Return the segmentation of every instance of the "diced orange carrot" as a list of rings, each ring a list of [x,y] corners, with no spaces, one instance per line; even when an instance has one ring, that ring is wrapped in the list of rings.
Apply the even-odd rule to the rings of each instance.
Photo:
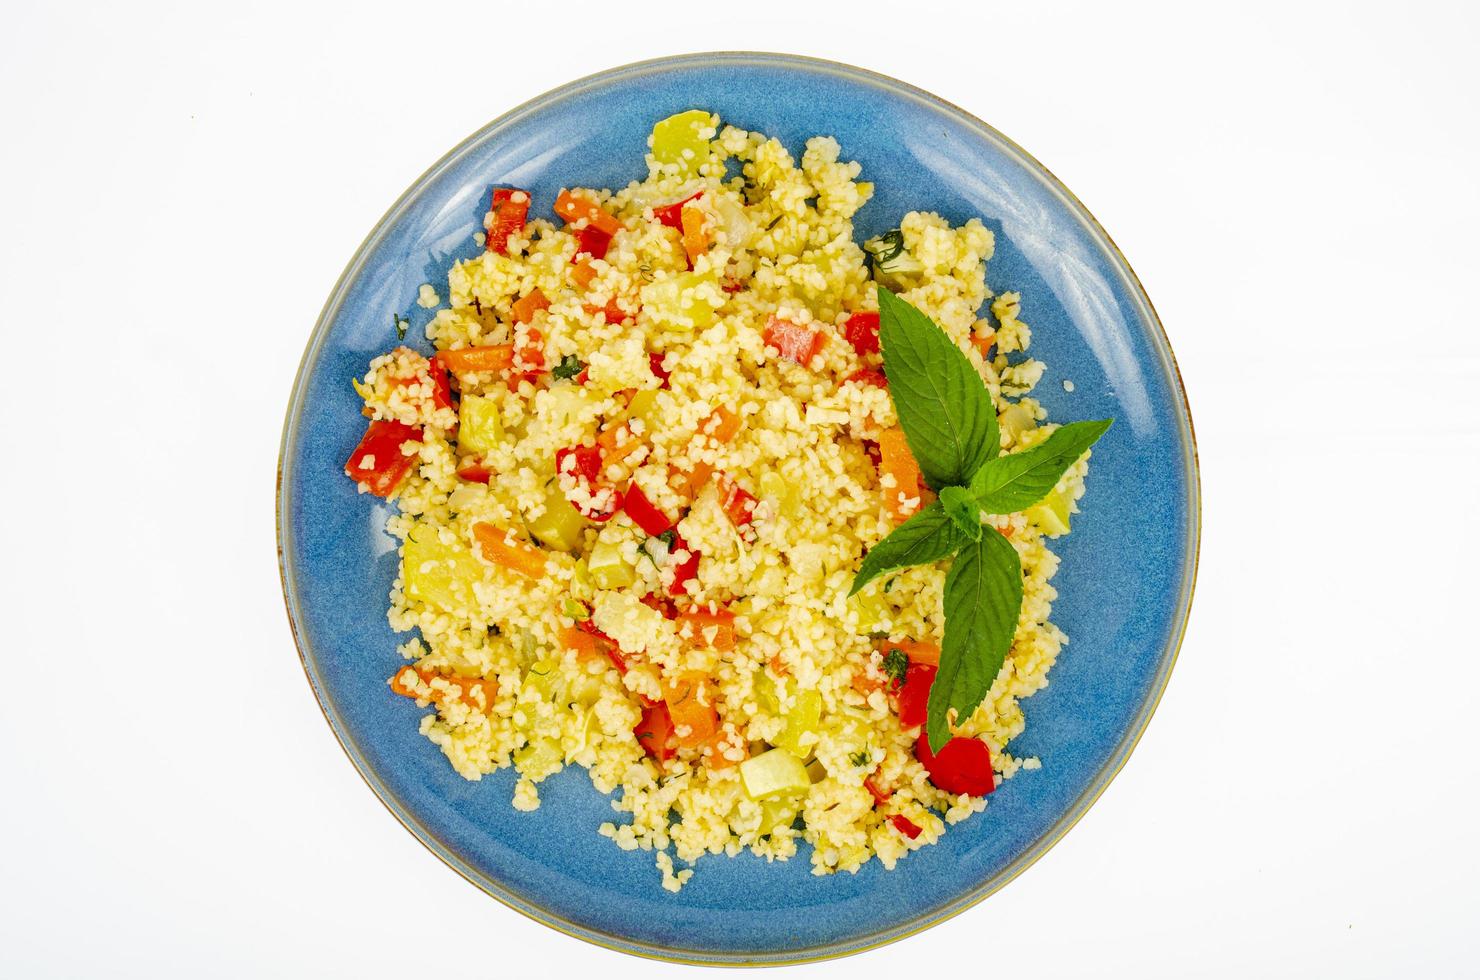
[[[682,244],[691,266],[701,256],[709,249],[710,241],[706,226],[706,219],[702,210],[694,206],[683,207],[681,214],[682,234]]]
[[[713,703],[715,688],[704,671],[685,671],[672,678],[664,678],[663,695],[675,728],[685,728],[686,732],[678,737],[678,745],[691,748],[701,746],[711,739],[719,729],[718,713]]]
[[[524,323],[532,320],[536,312],[547,308],[551,304],[539,288],[535,287],[531,292],[521,297],[513,303],[512,310],[516,322]]]
[[[863,670],[859,670],[852,677],[850,685],[853,689],[866,697],[874,691],[883,687],[883,682]]]
[[[707,747],[708,751],[704,756],[706,764],[713,770],[722,770],[738,764],[748,756],[745,743],[738,736],[732,737],[725,730],[720,730],[708,740]],[[741,751],[741,759],[729,758],[729,753],[738,747]]]
[[[564,190],[557,196],[553,210],[560,217],[570,224],[583,218],[587,219],[589,226],[594,227],[608,235],[613,235],[621,229],[621,224],[616,218],[607,212],[593,199],[586,195]]]
[[[603,450],[603,458],[610,460],[623,460],[641,445],[642,441],[624,421],[620,425],[610,426],[599,433],[596,442]]]
[[[593,315],[599,313],[603,314],[608,323],[617,324],[630,317],[636,315],[623,310],[618,304],[614,297],[606,303],[604,307],[599,307],[592,304],[584,304],[583,308],[588,314]]]
[[[696,606],[680,614],[677,621],[679,636],[694,646],[723,650],[733,649],[735,643],[734,614],[711,603],[707,606]]]
[[[462,374],[505,371],[512,365],[514,352],[512,343],[441,351],[435,357],[455,374]]]
[[[972,334],[970,340],[983,359],[987,359],[991,349],[996,342],[995,331],[989,330],[983,334]]]
[[[481,522],[473,526],[473,532],[484,558],[491,562],[523,575],[534,578],[542,577],[546,570],[547,556],[543,550],[517,538],[512,531]]]
[[[412,698],[424,697],[433,703],[441,704],[455,700],[477,710],[484,711],[491,709],[498,695],[498,681],[486,680],[439,673],[430,669],[408,666],[401,668],[389,681],[393,692],[399,695]],[[425,691],[421,693],[416,689],[425,684]]]
[[[886,512],[894,523],[901,524],[920,508],[922,502],[921,487],[921,472],[910,450],[902,429],[895,427],[881,432],[878,442],[880,455],[879,469]]]
[[[783,662],[778,651],[769,659],[768,664],[773,672],[779,677],[783,677],[789,675],[789,670]]]
[[[886,656],[891,652],[897,650],[904,653],[912,664],[918,664],[938,666],[940,662],[940,647],[936,644],[924,641],[898,640],[880,640],[877,647],[880,653]]]
[[[739,416],[724,406],[720,406],[713,411],[698,428],[698,434],[707,435],[722,444],[726,444],[733,440],[742,425]]]
[[[592,261],[589,257],[583,257],[571,265],[571,279],[582,289],[588,289],[597,276],[597,272]]]

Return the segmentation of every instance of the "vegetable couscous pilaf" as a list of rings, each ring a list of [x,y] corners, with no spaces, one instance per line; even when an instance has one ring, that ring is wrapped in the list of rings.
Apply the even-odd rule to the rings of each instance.
[[[981,808],[998,780],[1038,765],[1005,747],[1024,728],[1018,701],[1044,686],[1065,637],[1049,620],[1057,560],[1044,541],[1067,531],[1083,489],[1089,447],[1107,423],[1045,424],[1045,411],[1029,395],[1045,366],[1024,354],[1031,340],[1018,295],[993,295],[984,283],[993,234],[977,219],[956,227],[928,212],[907,213],[894,232],[857,245],[852,217],[871,198],[859,168],[826,136],[808,140],[799,165],[776,139],[720,124],[698,109],[661,120],[652,130],[647,177],[616,192],[569,188],[551,202],[559,223],[529,218],[531,195],[520,189],[496,188],[479,238],[484,251],[454,265],[446,283],[446,302],[426,327],[437,353],[429,358],[404,345],[374,359],[356,384],[371,422],[345,468],[363,491],[396,500],[387,530],[402,542],[389,622],[398,631],[417,631],[399,650],[408,662],[389,679],[394,692],[431,707],[420,729],[468,780],[513,764],[519,775],[512,802],[520,811],[539,807],[538,782],[572,763],[584,766],[619,816],[598,830],[623,848],[654,850],[664,887],[677,891],[703,853],[789,858],[808,842],[814,873],[859,869],[871,856],[889,867]],[[432,308],[442,303],[430,283],[417,299]]]

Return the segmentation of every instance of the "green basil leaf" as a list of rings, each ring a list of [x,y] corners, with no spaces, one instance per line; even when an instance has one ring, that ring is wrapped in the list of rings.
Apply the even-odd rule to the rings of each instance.
[[[987,695],[1001,669],[1013,640],[1023,598],[1023,583],[1020,559],[1012,544],[994,529],[987,529],[977,541],[968,543],[960,550],[945,578],[943,598],[945,625],[938,672],[933,683],[927,707],[927,735],[932,751],[937,753],[949,739],[948,711],[955,708],[957,720],[964,722]]]
[[[1073,465],[1110,426],[1114,420],[1069,423],[1057,429],[1041,444],[1025,451],[1001,456],[986,463],[971,477],[970,488],[982,510],[990,514],[1011,514],[1035,504],[1049,494],[1068,468]]]
[[[905,567],[934,562],[954,554],[967,540],[937,501],[916,513],[866,553],[848,595],[854,595],[877,576]]]
[[[881,346],[889,388],[905,437],[929,487],[937,491],[948,485],[965,485],[974,473],[999,453],[999,431],[995,407],[980,375],[953,341],[926,315],[882,286],[878,288]]]
[[[946,486],[940,492],[939,501],[948,516],[965,537],[973,541],[980,537],[982,532],[981,509],[974,496],[966,488],[958,486]]]

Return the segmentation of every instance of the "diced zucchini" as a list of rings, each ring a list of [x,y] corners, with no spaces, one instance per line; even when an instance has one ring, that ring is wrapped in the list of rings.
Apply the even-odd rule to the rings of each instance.
[[[554,703],[563,692],[564,684],[561,669],[561,660],[557,657],[547,657],[532,665],[525,674],[520,695],[520,701],[539,700]]]
[[[906,250],[903,233],[898,228],[864,242],[864,249],[872,258],[875,272],[886,277],[923,272],[923,265]]]
[[[640,389],[632,396],[627,409],[629,418],[641,419],[650,430],[653,422],[653,414],[656,407],[658,393],[658,389]]]
[[[498,404],[494,399],[472,394],[463,394],[459,409],[459,424],[457,438],[460,448],[473,453],[484,453],[492,451],[503,442],[503,433]]]
[[[643,307],[656,325],[676,330],[705,329],[714,322],[716,310],[725,303],[725,295],[719,286],[717,277],[712,271],[707,273],[686,272],[668,276],[642,287],[641,298]]]
[[[608,590],[618,589],[632,584],[636,577],[634,568],[623,555],[624,535],[612,532],[616,525],[609,525],[601,533],[587,558],[588,570],[591,582],[597,589]]]
[[[677,165],[679,175],[695,176],[700,165],[708,159],[710,151],[709,140],[715,129],[716,120],[709,112],[702,110],[689,110],[668,117],[656,123],[652,129],[651,147],[654,158],[659,165]]]
[[[1024,516],[1041,529],[1043,533],[1051,537],[1056,537],[1070,532],[1070,510],[1071,502],[1067,494],[1055,489],[1039,502],[1024,510]]]
[[[411,530],[402,550],[402,575],[404,592],[409,599],[418,600],[451,612],[473,603],[471,583],[483,579],[483,569],[470,550],[461,544],[443,545],[436,528],[418,522]]]
[[[529,533],[547,547],[568,552],[573,551],[582,543],[586,520],[570,503],[561,490],[557,481],[551,481],[545,490],[544,509],[538,517],[526,523]]]
[[[764,800],[776,797],[800,795],[810,789],[811,781],[804,764],[793,754],[785,749],[775,748],[740,763],[741,780],[747,794],[754,800]]]
[[[541,393],[541,401],[547,407],[548,429],[559,431],[574,422],[584,426],[590,423],[596,416],[596,398],[585,386],[575,385],[560,385]]]
[[[799,487],[773,470],[766,470],[759,479],[759,489],[762,499],[773,502],[779,515],[788,519],[794,519],[800,507],[801,499]]]
[[[846,708],[841,713],[829,719],[824,734],[836,751],[831,755],[845,759],[852,757],[861,752],[868,753],[872,751],[872,740],[874,736],[874,725],[865,717]]]
[[[558,771],[563,768],[564,756],[559,743],[555,739],[544,737],[536,737],[515,752],[513,757],[516,766],[520,772],[532,779],[537,781]]]
[[[799,801],[793,797],[780,797],[761,801],[761,818],[758,835],[763,836],[771,834],[775,830],[789,825],[795,820],[800,808]]]
[[[876,581],[847,599],[848,607],[856,613],[858,619],[856,631],[860,636],[886,629],[889,621],[889,608],[884,598],[880,584]]]
[[[798,691],[785,715],[786,726],[773,740],[777,747],[786,749],[799,759],[811,755],[816,742],[821,714],[821,697],[814,689]]]
[[[772,715],[780,714],[779,694],[774,681],[764,668],[756,672],[753,684],[753,689],[758,703],[763,710]]]

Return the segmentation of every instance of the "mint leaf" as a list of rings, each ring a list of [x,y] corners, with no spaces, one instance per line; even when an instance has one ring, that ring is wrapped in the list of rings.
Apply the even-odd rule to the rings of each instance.
[[[981,509],[975,498],[966,488],[958,486],[946,486],[940,491],[939,502],[947,515],[966,538],[975,542],[982,534]]]
[[[943,600],[945,623],[939,668],[931,690],[927,710],[927,735],[932,752],[938,752],[950,738],[948,711],[954,707],[958,721],[964,722],[987,695],[1003,664],[1013,640],[1023,596],[1023,583],[1020,559],[1012,544],[994,529],[986,529],[979,539],[962,547],[945,578]]]
[[[964,485],[981,466],[999,453],[999,433],[995,407],[980,375],[944,331],[920,311],[880,285],[878,289],[881,346],[889,388],[905,437],[928,485],[935,490],[951,485]]]
[[[981,509],[990,514],[1011,514],[1035,504],[1049,494],[1068,468],[1073,465],[1110,426],[1114,420],[1069,423],[1057,429],[1041,444],[1025,451],[1001,456],[984,464],[971,478],[970,489]]]
[[[938,501],[916,513],[877,544],[866,554],[855,576],[849,595],[853,595],[878,576],[903,567],[934,562],[954,554],[968,540],[946,514]]]

